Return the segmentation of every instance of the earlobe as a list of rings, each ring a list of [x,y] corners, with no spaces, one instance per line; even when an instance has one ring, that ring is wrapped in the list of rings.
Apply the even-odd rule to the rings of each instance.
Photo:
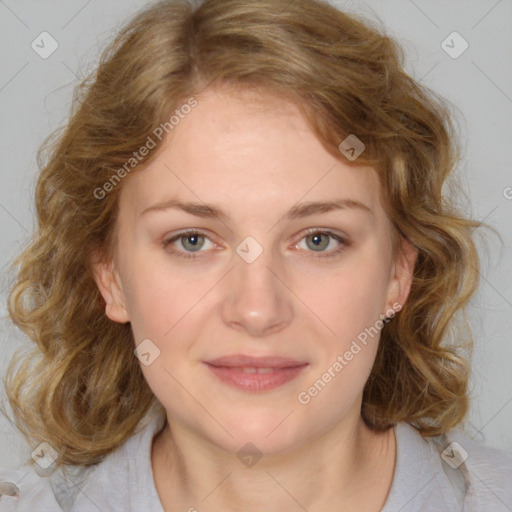
[[[112,262],[108,263],[102,262],[97,262],[93,264],[94,272],[94,278],[100,292],[105,301],[105,313],[110,320],[120,323],[126,323],[130,321],[128,313],[126,309],[124,297],[119,276]]]
[[[396,261],[393,266],[394,272],[392,279],[390,291],[388,295],[388,308],[393,308],[393,304],[399,304],[401,308],[406,302],[410,292],[414,270],[418,255],[418,249],[412,243],[402,238],[400,250]]]

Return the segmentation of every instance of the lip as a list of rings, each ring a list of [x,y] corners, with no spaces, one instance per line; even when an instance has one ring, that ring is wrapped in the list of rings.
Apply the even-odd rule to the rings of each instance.
[[[279,369],[284,368],[295,367],[307,364],[307,362],[279,356],[274,356],[256,357],[240,354],[236,354],[234,355],[226,356],[205,362],[215,367],[242,367],[265,368],[274,368]]]
[[[262,391],[266,391],[277,388],[289,382],[297,377],[310,363],[277,356],[255,357],[237,354],[238,355],[227,356],[204,362],[210,371],[219,379],[224,383],[240,390],[253,392]],[[242,369],[247,368],[253,369],[251,373],[248,373]],[[266,369],[263,374],[257,372],[262,369]]]

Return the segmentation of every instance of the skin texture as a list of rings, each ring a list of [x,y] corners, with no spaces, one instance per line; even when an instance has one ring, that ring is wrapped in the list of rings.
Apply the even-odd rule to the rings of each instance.
[[[152,460],[155,483],[165,510],[282,510],[381,510],[391,484],[395,458],[394,429],[378,434],[367,429],[360,416],[362,393],[376,355],[377,335],[305,406],[296,397],[315,383],[360,334],[396,304],[405,304],[416,254],[408,248],[395,262],[392,258],[391,227],[380,198],[377,173],[369,167],[354,167],[341,154],[338,160],[324,149],[294,105],[271,97],[216,88],[198,95],[198,104],[172,132],[159,156],[148,167],[126,178],[122,184],[116,257],[112,265],[97,264],[96,280],[106,303],[106,314],[115,322],[131,322],[136,345],[149,338],[161,352],[149,366],[141,366],[148,384],[167,411],[168,424],[153,441]],[[297,378],[276,389],[264,392],[244,392],[220,382],[202,362],[231,354],[286,356],[310,364]],[[296,204],[343,199],[357,200],[370,210],[350,207],[286,221],[284,214]],[[140,212],[170,199],[211,204],[225,211],[227,219],[201,218],[174,208]],[[250,264],[243,260],[235,250],[250,235],[264,251]],[[235,454],[249,441],[264,455],[253,467],[246,467]],[[187,229],[200,229],[199,252],[185,236],[164,247],[164,242]],[[325,235],[316,248],[311,230],[330,231],[346,240],[345,244]],[[172,249],[183,255],[196,255],[195,259],[180,258]]]

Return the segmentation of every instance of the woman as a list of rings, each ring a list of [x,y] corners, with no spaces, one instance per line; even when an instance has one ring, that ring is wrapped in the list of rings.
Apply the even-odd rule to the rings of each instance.
[[[37,345],[37,351],[12,367],[5,385],[16,422],[35,448],[28,465],[16,471],[0,471],[2,510],[131,510],[135,511],[304,510],[384,511],[495,510],[512,506],[509,484],[512,456],[474,443],[460,428],[468,410],[469,332],[450,345],[449,336],[477,285],[478,257],[470,234],[479,224],[458,214],[441,191],[458,158],[448,107],[404,72],[399,47],[375,28],[317,0],[208,0],[193,6],[187,1],[168,0],[153,4],[130,21],[103,56],[96,74],[83,86],[65,131],[50,148],[37,185],[38,228],[31,246],[17,259],[18,276],[9,301],[11,318]]]

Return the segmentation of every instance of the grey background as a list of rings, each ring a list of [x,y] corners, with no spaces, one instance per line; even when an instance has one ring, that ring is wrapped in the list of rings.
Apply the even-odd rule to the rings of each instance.
[[[493,235],[478,238],[483,260],[481,287],[468,309],[475,340],[474,361],[471,382],[472,401],[468,429],[473,437],[487,445],[512,451],[512,380],[510,369],[512,358],[512,249],[512,144],[510,139],[512,130],[512,0],[391,0],[341,1],[331,3],[382,22],[390,35],[398,39],[405,46],[408,72],[454,103],[459,109],[458,119],[466,156],[458,171],[468,192],[460,204],[472,217],[485,220],[500,232],[502,241]],[[128,16],[147,4],[147,0],[76,0],[70,1],[0,0],[0,152],[2,156],[0,167],[0,260],[2,280],[0,308],[0,376],[4,373],[7,364],[18,344],[27,342],[22,335],[11,327],[6,316],[7,265],[24,244],[35,225],[33,195],[37,169],[35,157],[37,149],[45,136],[66,121],[76,79],[95,67],[101,49]],[[4,416],[0,416],[0,467],[17,467],[32,450]],[[30,45],[44,31],[50,33],[60,46],[49,58],[43,60]],[[455,30],[469,43],[468,49],[457,58],[451,58],[440,45]],[[455,50],[461,47],[459,41],[448,38],[448,44]],[[2,387],[0,399],[5,400]]]

